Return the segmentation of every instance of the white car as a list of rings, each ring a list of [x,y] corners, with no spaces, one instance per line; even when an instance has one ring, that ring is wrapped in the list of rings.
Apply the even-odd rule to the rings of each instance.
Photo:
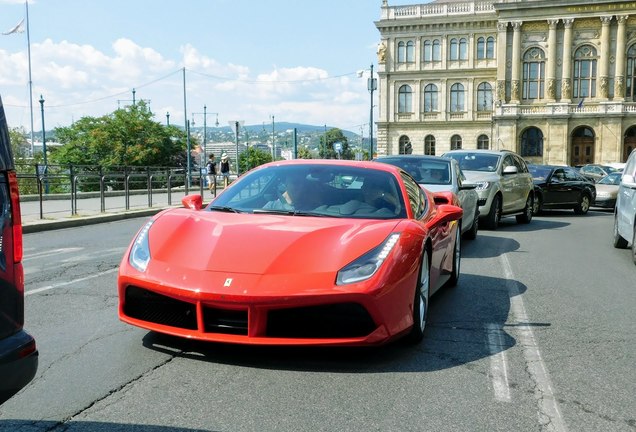
[[[456,160],[445,158],[435,156],[406,154],[402,155],[384,156],[374,159],[379,162],[395,165],[409,173],[418,183],[422,187],[432,192],[451,191],[457,196],[464,212],[461,224],[461,232],[467,239],[475,239],[479,228],[479,196],[475,189],[477,185],[468,182]]]
[[[632,260],[636,265],[636,163],[636,149],[630,155],[625,166],[619,187],[615,210],[615,217],[613,233],[613,243],[616,248],[627,248],[631,243]]]

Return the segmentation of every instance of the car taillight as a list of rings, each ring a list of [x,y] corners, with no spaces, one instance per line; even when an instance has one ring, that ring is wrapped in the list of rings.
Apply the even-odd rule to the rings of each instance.
[[[23,241],[21,217],[20,206],[18,182],[16,173],[11,170],[8,174],[9,185],[11,204],[11,212],[13,232],[13,257],[14,263],[20,263],[23,258]]]

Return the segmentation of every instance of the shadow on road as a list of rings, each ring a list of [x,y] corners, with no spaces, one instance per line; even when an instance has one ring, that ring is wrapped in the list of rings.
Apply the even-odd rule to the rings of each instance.
[[[458,366],[481,370],[474,362],[510,348],[516,344],[515,339],[506,333],[504,327],[509,315],[510,303],[509,280],[466,274],[462,274],[459,285],[454,288],[444,289],[432,298],[425,338],[420,344],[414,346],[401,341],[379,347],[363,348],[321,347],[295,347],[249,346],[202,342],[173,337],[150,332],[144,336],[143,343],[147,348],[168,354],[199,361],[236,365],[243,367],[314,372],[357,373],[420,372],[441,370]],[[515,281],[519,293],[525,292],[526,287]],[[493,346],[493,334],[498,342]]]
[[[185,428],[170,426],[159,426],[124,423],[97,422],[91,421],[71,421],[65,422],[25,420],[0,420],[0,432],[20,432],[53,431],[58,430],[66,432],[112,432],[121,431],[150,432],[210,432],[209,430]]]

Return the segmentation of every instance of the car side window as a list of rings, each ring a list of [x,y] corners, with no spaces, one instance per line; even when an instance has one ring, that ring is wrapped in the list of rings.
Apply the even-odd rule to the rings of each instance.
[[[419,185],[414,181],[411,177],[404,173],[401,174],[401,175],[406,188],[409,202],[415,219],[421,219],[425,212],[427,207],[427,201],[426,196]]]
[[[527,165],[524,160],[520,157],[515,155],[514,158],[515,163],[518,169],[519,174],[520,173],[527,173],[529,172],[527,166]]]
[[[556,169],[552,176],[552,181],[558,182],[562,182],[565,181],[565,174],[563,169]]]
[[[565,180],[568,181],[578,181],[580,180],[578,175],[572,170],[571,169],[567,169],[563,172],[565,172]]]
[[[511,155],[506,155],[508,156],[505,156],[503,161],[502,164],[502,169],[504,169],[509,166],[515,166],[515,165],[514,161]]]

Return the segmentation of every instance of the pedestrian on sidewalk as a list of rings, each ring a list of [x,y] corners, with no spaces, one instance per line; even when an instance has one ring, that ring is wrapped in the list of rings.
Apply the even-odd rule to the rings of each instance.
[[[227,153],[222,153],[221,161],[220,166],[221,176],[222,174],[224,184],[224,188],[225,188],[229,185],[230,167],[230,162]]]
[[[215,156],[212,152],[209,157],[209,159],[206,166],[207,174],[208,189],[211,191],[214,189],[216,181],[216,163]]]

